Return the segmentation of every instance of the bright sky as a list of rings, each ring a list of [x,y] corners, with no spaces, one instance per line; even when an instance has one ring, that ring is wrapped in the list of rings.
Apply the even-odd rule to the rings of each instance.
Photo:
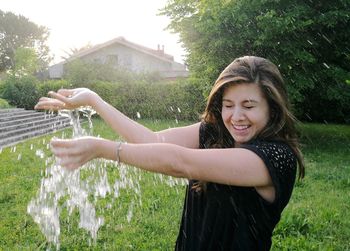
[[[172,34],[168,31],[164,31],[169,22],[166,16],[157,16],[158,10],[166,5],[167,0],[54,0],[0,0],[0,10],[5,11],[10,11],[16,14],[21,14],[38,25],[46,26],[50,31],[50,36],[48,42],[51,52],[55,57],[55,62],[61,61],[61,56],[68,55],[63,51],[70,51],[71,48],[81,48],[89,43],[93,45],[105,42],[114,38],[121,36],[130,41],[156,50],[158,44],[165,46],[165,52],[174,56],[176,62],[183,62],[185,53],[179,42],[179,38],[177,34]]]

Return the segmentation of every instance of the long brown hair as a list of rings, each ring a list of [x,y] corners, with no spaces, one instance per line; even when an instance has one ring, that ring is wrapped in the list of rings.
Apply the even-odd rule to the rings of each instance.
[[[202,120],[212,126],[218,135],[214,141],[210,142],[210,147],[215,148],[231,147],[225,143],[229,134],[222,120],[221,114],[223,93],[230,85],[243,83],[256,84],[260,87],[267,100],[270,110],[270,118],[268,123],[262,131],[256,137],[263,139],[278,140],[286,142],[292,149],[296,155],[299,168],[299,178],[304,178],[305,170],[302,154],[299,147],[298,138],[295,126],[296,120],[290,110],[290,105],[287,93],[283,79],[277,67],[271,62],[264,58],[252,56],[245,56],[236,59],[224,69],[216,81],[208,97],[207,104]],[[194,189],[206,184],[202,182],[195,184]]]

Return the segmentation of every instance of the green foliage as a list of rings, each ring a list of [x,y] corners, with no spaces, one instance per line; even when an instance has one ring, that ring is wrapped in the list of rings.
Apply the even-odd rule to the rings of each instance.
[[[10,108],[11,107],[5,99],[0,98],[0,109],[6,108]]]
[[[87,87],[99,94],[104,100],[127,115],[133,118],[173,119],[176,120],[198,120],[204,109],[205,104],[200,84],[186,80],[155,82],[152,74],[138,75],[136,76],[121,74],[128,81],[122,82],[110,82],[98,80],[92,81],[90,77],[87,82],[79,85],[79,81],[61,80],[49,80],[40,82],[31,76],[24,76],[20,77],[11,75],[5,80],[0,83],[0,95],[7,100],[11,105],[28,109],[32,109],[40,97],[47,96],[49,91],[56,91],[62,88],[68,88]]]
[[[202,89],[198,83],[186,80],[170,81],[161,80],[159,74],[155,73],[140,73],[136,74],[121,68],[115,68],[112,64],[108,63],[103,64],[78,60],[70,61],[66,66],[65,77],[67,82],[71,83],[71,87],[86,87],[92,89],[97,93],[106,101],[127,115],[133,118],[163,118],[179,120],[180,119],[198,119],[200,114],[204,109],[205,104],[202,93]]]
[[[37,102],[40,96],[37,90],[37,84],[38,80],[35,77],[31,76],[15,77],[17,76],[9,76],[4,82],[4,89],[2,97],[8,101],[10,105],[27,109],[32,109]]]
[[[20,77],[27,75],[32,75],[38,71],[39,70],[38,59],[35,50],[31,48],[25,48],[21,47],[16,49],[14,57],[14,65],[13,70],[10,71],[10,74],[15,76]]]
[[[116,67],[110,62],[103,63],[99,63],[83,61],[79,59],[76,59],[64,65],[65,69],[64,79],[66,79],[74,85],[83,85],[96,82],[96,81],[121,82],[128,84],[134,82],[153,81],[157,81],[161,78],[155,73],[143,73],[137,74],[120,67]]]
[[[0,10],[0,73],[9,69],[13,69],[14,65],[14,59],[16,50],[21,47],[26,48],[30,48],[35,49],[38,56],[40,69],[45,69],[51,59],[49,55],[49,48],[46,43],[49,35],[49,32],[47,28],[43,26],[39,26],[29,20],[25,17],[21,15],[16,15],[11,12],[4,12]]]
[[[36,84],[36,87],[39,97],[42,97],[47,96],[49,91],[58,91],[59,89],[66,88],[70,88],[73,86],[66,80],[46,80]]]
[[[331,121],[348,122],[350,111],[350,87],[345,83],[350,76],[350,60],[348,44],[350,37],[349,27],[350,21],[349,9],[350,5],[349,1],[296,1],[278,0],[260,1],[230,0],[170,0],[161,13],[168,16],[171,20],[169,29],[179,34],[188,54],[188,64],[194,78],[200,79],[206,86],[206,93],[225,66],[235,58],[245,55],[253,55],[265,57],[278,65],[286,81],[291,100],[296,113],[300,119],[319,121],[327,120]]]
[[[194,84],[185,80],[174,82],[161,82],[151,83],[147,82],[123,83],[97,82],[85,85],[84,86],[93,90],[97,93],[106,101],[130,117],[135,118],[171,119],[178,120],[198,120],[199,116],[203,111],[205,103],[202,94],[202,90]]]

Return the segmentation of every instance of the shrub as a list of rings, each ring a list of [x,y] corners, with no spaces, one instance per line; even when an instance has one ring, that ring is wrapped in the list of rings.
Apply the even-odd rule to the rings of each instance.
[[[11,105],[28,109],[32,109],[37,102],[39,97],[46,96],[49,91],[56,91],[62,88],[68,88],[87,87],[99,94],[104,100],[128,116],[135,119],[139,118],[160,119],[193,120],[198,120],[199,116],[204,109],[205,104],[200,85],[186,80],[154,82],[149,79],[150,75],[143,75],[143,79],[138,75],[139,81],[121,82],[93,81],[83,84],[72,83],[68,80],[50,80],[39,82],[33,77],[26,76],[20,78],[12,76],[8,78],[4,81],[4,88],[3,98],[7,99]]]
[[[37,88],[39,96],[39,97],[46,96],[47,96],[49,91],[57,91],[62,88],[70,88],[73,86],[66,80],[48,80],[38,83]]]
[[[1,99],[0,97],[0,109],[6,108],[10,108],[11,107],[5,99]]]
[[[9,76],[4,82],[4,86],[3,97],[8,101],[10,105],[27,109],[32,109],[36,103],[39,97],[39,94],[37,90],[37,85],[38,81],[35,77],[31,76],[15,77],[17,76]]]
[[[201,88],[197,85],[186,80],[175,81],[171,82],[166,81],[160,82],[150,82],[141,80],[127,83],[115,82],[115,83],[99,81],[82,85],[75,85],[72,87],[87,87],[99,94],[104,100],[125,114],[135,119],[140,115],[142,118],[161,119],[193,120],[197,120],[205,105]]]

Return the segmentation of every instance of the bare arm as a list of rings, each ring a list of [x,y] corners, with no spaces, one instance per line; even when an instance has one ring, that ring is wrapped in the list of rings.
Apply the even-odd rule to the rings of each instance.
[[[88,105],[94,108],[97,112],[114,131],[122,136],[127,142],[134,143],[170,143],[191,148],[198,148],[199,142],[199,123],[193,125],[154,132],[126,116],[118,110],[107,103],[98,95],[94,92],[86,88],[78,88],[76,89],[62,89],[57,92],[49,92],[49,95],[53,98],[42,97],[34,108],[39,109],[53,110],[68,109],[74,109],[79,107]]]
[[[114,131],[121,135],[127,142],[132,143],[169,143],[178,145],[190,148],[199,148],[199,123],[184,127],[174,128],[163,130],[158,132],[154,132],[133,120],[128,117],[107,103],[102,100],[101,98],[97,98],[94,102],[94,108],[98,113]]]
[[[71,140],[56,140],[52,141],[53,151],[55,155],[61,159],[61,165],[72,169],[77,168],[93,158],[102,158],[116,160],[118,155],[121,161],[148,171],[160,173],[177,177],[207,181],[230,185],[262,187],[271,186],[272,182],[267,169],[263,161],[254,153],[246,149],[235,148],[229,149],[192,149],[172,144],[159,143],[151,144],[122,144],[121,149],[117,155],[117,146],[115,142],[108,140],[89,137]]]
[[[140,145],[128,144],[123,144],[120,153],[120,160],[125,163],[135,166],[148,171],[157,172],[172,176],[230,185],[243,186],[252,186],[256,187],[272,185],[272,181],[263,161],[254,153],[246,149],[234,148],[236,149],[191,149],[169,144],[144,144]]]

